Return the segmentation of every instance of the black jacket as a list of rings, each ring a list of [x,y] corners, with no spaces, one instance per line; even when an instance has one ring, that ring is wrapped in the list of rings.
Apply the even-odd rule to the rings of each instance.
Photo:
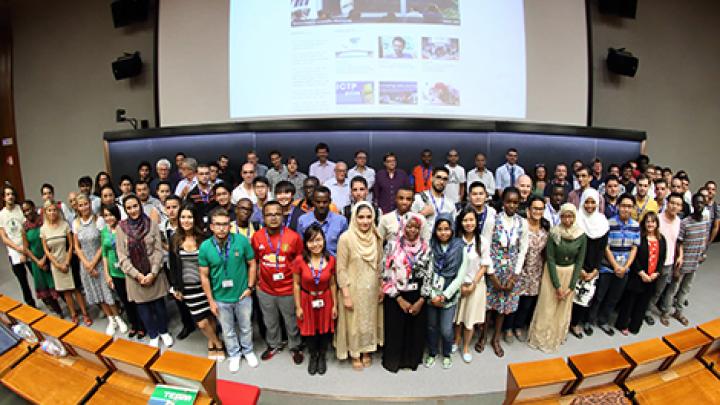
[[[655,282],[649,283],[644,283],[639,275],[640,271],[644,271],[647,272],[649,259],[649,245],[646,237],[642,237],[636,256],[629,270],[629,277],[626,289],[630,291],[639,293],[644,292],[648,289],[655,289]],[[660,273],[665,262],[667,247],[665,239],[661,236],[659,240],[659,248],[657,264],[655,272]]]

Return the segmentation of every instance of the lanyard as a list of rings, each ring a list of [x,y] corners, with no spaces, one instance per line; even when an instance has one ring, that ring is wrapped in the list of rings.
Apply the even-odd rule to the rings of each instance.
[[[440,214],[444,206],[445,198],[444,193],[441,200],[441,204],[439,208],[438,207],[436,203],[436,201],[433,195],[432,191],[429,192],[434,208],[435,206],[435,214],[436,216]]]
[[[560,218],[558,214],[557,216],[557,211],[553,208],[551,204],[547,205],[549,212],[549,216],[553,226],[557,226],[560,221]]]
[[[513,222],[511,228],[511,232],[508,233],[506,229],[505,228],[504,224],[502,224],[502,231],[505,235],[507,239],[507,246],[509,249],[511,242],[513,235],[514,237],[515,231],[515,227],[516,219],[514,215],[512,219]]]
[[[395,213],[398,224],[398,231],[401,231],[402,229],[402,218],[400,214],[399,214],[396,209]]]
[[[324,233],[327,239],[328,236],[328,232],[330,227],[330,224],[328,220],[329,216],[325,221],[321,223],[316,219],[314,223],[316,223],[320,226]]]
[[[211,191],[206,192],[208,193],[203,192],[203,190],[198,187],[199,193],[201,200],[205,203],[209,203],[210,201],[210,197]]]
[[[276,272],[279,272],[279,256],[281,252],[282,244],[282,239],[284,231],[284,228],[281,228],[277,248],[274,247],[269,234],[267,228],[264,228],[265,234],[270,250],[275,252],[275,264]]]
[[[487,216],[487,206],[484,205],[483,207],[483,211],[480,215],[479,218],[479,229],[478,227],[480,234],[483,231]]]
[[[431,169],[420,168],[422,169],[423,185],[424,186],[426,185],[430,177],[431,173]]]
[[[218,254],[222,261],[222,267],[227,279],[227,262],[229,258],[230,250],[230,244],[232,240],[232,234],[228,234],[228,238],[226,241],[224,249],[221,249],[219,245],[216,237],[212,237],[212,242],[216,249]]]
[[[321,256],[320,262],[317,271],[314,268],[312,264],[312,259],[310,259],[308,264],[313,278],[313,280],[316,286],[319,285],[320,280],[322,273],[324,269],[324,256]]]
[[[466,253],[469,254],[471,250],[474,246],[475,242],[473,241],[472,243],[468,244],[466,244]]]
[[[285,220],[283,224],[284,227],[289,227],[289,225],[295,209],[295,208],[296,207],[291,205],[291,209]]]
[[[645,203],[641,206],[643,207],[638,207],[636,208],[638,220],[643,212],[644,212],[650,200],[650,196],[646,196]]]
[[[245,234],[246,238],[250,239],[251,235],[251,231],[253,228],[252,222],[248,221],[248,225],[245,229]],[[240,224],[236,221],[236,226],[238,234],[239,233],[241,232],[241,228]]]

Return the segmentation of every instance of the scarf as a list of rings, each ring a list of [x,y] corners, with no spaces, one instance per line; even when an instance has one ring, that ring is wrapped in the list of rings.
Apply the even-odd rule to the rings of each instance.
[[[451,238],[447,243],[447,247],[444,251],[441,243],[436,236],[438,226],[443,222],[447,222],[452,230],[454,226],[452,218],[447,214],[440,214],[437,218],[433,229],[432,236],[431,246],[433,257],[434,272],[445,278],[446,281],[451,281],[457,274],[463,261],[463,254],[464,242],[459,238],[454,237],[454,231],[452,231]]]
[[[609,225],[606,217],[599,212],[599,207],[600,195],[595,189],[588,187],[582,194],[579,206],[579,213],[577,217],[576,222],[583,230],[590,239],[597,239],[605,235],[609,230]],[[589,198],[593,199],[596,203],[596,207],[593,213],[588,213],[584,208],[584,203]]]
[[[574,240],[583,235],[584,233],[583,229],[578,225],[576,207],[571,203],[565,203],[560,208],[559,215],[570,212],[574,214],[576,219],[570,227],[566,227],[560,222],[550,230],[550,236],[552,237],[556,244],[560,244],[561,239]]]
[[[151,266],[144,241],[144,238],[148,233],[151,227],[151,223],[149,217],[142,212],[140,217],[134,220],[130,218],[123,220],[119,223],[120,227],[127,236],[128,250],[128,255],[132,264],[141,274],[146,275],[151,272]]]
[[[372,205],[366,201],[362,201],[354,205],[349,227],[347,232],[350,244],[351,250],[357,252],[363,260],[371,264],[376,264],[380,255],[380,238],[375,226],[375,211]],[[370,229],[364,232],[360,230],[357,221],[357,214],[362,207],[368,208],[371,213],[371,220]]]
[[[23,226],[25,231],[27,231],[41,227],[43,224],[43,217],[40,215],[36,215],[35,219],[32,221],[26,219],[24,222]]]
[[[408,280],[412,278],[413,265],[418,258],[419,255],[427,251],[428,247],[427,242],[421,238],[422,230],[425,223],[425,218],[417,213],[408,212],[403,217],[402,228],[399,232],[400,236],[392,245],[390,253],[386,256],[386,268],[392,268],[396,273],[396,278],[401,279]],[[407,224],[412,221],[417,222],[420,231],[417,239],[413,242],[408,241],[405,236],[405,231]]]

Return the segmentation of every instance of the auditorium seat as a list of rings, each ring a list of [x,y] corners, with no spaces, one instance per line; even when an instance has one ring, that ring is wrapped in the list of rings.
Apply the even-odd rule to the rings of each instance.
[[[507,379],[507,387],[505,405],[524,403],[545,399],[552,401],[561,395],[568,385],[576,381],[577,377],[561,357],[553,359],[522,363],[508,364]]]
[[[216,361],[192,355],[181,353],[171,350],[166,350],[150,367],[150,369],[159,383],[180,386],[193,389],[198,389],[199,393],[196,404],[210,403],[213,399],[217,399],[216,384]]]
[[[692,360],[697,357],[699,357],[712,342],[711,338],[706,335],[695,328],[689,328],[663,337],[663,339],[676,353],[669,361],[666,367],[671,367]]]
[[[0,321],[7,326],[12,326],[12,320],[8,317],[7,313],[16,308],[21,307],[22,303],[13,299],[3,294],[0,298]]]
[[[632,366],[622,355],[615,350],[609,349],[570,356],[568,358],[568,363],[578,377],[577,383],[569,387],[566,393],[584,393],[591,389],[597,388],[605,390],[619,390],[619,386],[614,386],[620,379],[621,375]]]
[[[700,360],[709,367],[711,367],[717,374],[718,370],[718,365],[720,362],[720,318],[700,325],[699,324],[698,329],[710,338],[712,342],[701,357]]]
[[[655,338],[620,347],[620,353],[630,362],[631,366],[624,375],[621,376],[621,382],[649,374],[654,373],[666,368],[669,361],[675,354],[675,351],[659,338]]]

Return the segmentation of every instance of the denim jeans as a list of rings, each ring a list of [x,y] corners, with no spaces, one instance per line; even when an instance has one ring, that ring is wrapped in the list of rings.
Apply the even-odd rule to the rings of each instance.
[[[153,301],[137,304],[137,312],[142,321],[148,336],[152,339],[157,338],[159,334],[163,334],[168,333],[168,319],[165,305],[164,298],[159,298]]]
[[[442,338],[442,353],[444,357],[450,357],[453,343],[454,343],[454,334],[453,323],[457,305],[447,308],[438,308],[428,304],[428,317],[427,340],[429,355],[433,357],[437,355],[438,349],[438,339]]]
[[[252,316],[252,297],[247,297],[235,303],[227,303],[216,301],[218,308],[219,319],[223,333],[223,337],[227,352],[229,357],[236,357],[242,354],[247,354],[253,351],[251,314]],[[240,334],[239,339],[236,332],[236,325],[239,329]]]

